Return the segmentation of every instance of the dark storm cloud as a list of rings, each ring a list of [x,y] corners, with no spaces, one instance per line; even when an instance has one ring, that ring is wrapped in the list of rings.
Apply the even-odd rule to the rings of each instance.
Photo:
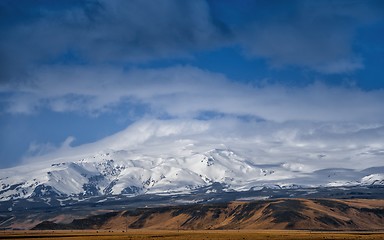
[[[19,70],[25,71],[37,65],[55,63],[73,63],[84,62],[88,63],[101,62],[141,61],[156,58],[183,56],[188,53],[184,49],[192,50],[208,46],[214,47],[224,41],[221,30],[215,26],[211,20],[206,2],[202,1],[176,1],[170,0],[158,2],[152,1],[101,1],[40,1],[31,3],[31,1],[3,1],[0,6],[2,16],[0,26],[3,33],[0,43],[1,78],[11,77]]]
[[[94,4],[87,4],[77,1],[30,1],[26,0],[16,1],[5,0],[0,2],[0,30],[2,34],[0,38],[0,76],[1,80],[15,80],[15,78],[25,78],[28,70],[34,66],[46,63],[66,52],[75,41],[76,37],[75,19],[70,15],[75,15],[79,10],[84,14],[92,12],[97,6]]]
[[[243,45],[248,56],[268,59],[272,66],[281,67],[288,65],[299,66],[325,73],[337,73],[350,72],[363,67],[363,58],[354,52],[354,38],[359,28],[382,19],[384,10],[383,1],[361,1],[339,0],[309,1],[290,1],[278,0],[273,1],[263,0],[259,1],[240,1],[234,12],[231,7],[232,1],[210,1],[211,5],[215,6],[220,9],[212,13],[230,28],[237,35],[237,41]],[[241,19],[236,22],[232,19]]]
[[[231,45],[240,44],[247,56],[268,59],[272,66],[279,67],[289,65],[299,66],[326,73],[349,72],[363,67],[363,59],[353,51],[353,38],[358,28],[382,17],[383,7],[380,1],[216,1],[195,0],[191,1],[166,0],[162,1],[126,1],[122,0],[52,1],[47,0],[33,1],[19,1],[7,0],[0,2],[0,29],[2,33],[0,40],[0,77],[2,81],[18,78],[29,79],[27,73],[36,66],[49,64],[117,63],[169,58],[188,57],[194,50],[213,49]]]

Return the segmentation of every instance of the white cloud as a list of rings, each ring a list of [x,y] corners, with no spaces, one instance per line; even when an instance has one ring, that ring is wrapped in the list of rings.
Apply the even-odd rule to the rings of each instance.
[[[39,143],[35,141],[31,142],[28,148],[28,150],[24,157],[29,158],[39,156],[43,156],[58,152],[59,151],[65,151],[71,149],[71,143],[76,140],[73,136],[69,136],[58,146],[50,142],[43,143]]]
[[[57,148],[54,144],[47,142],[49,143],[43,143],[31,142],[29,146],[26,155],[27,157],[45,155],[53,152],[57,150]]]
[[[162,69],[141,69],[123,70],[121,66],[131,67],[133,63],[193,56],[197,51],[221,49],[225,46],[237,46],[251,58],[266,59],[274,67],[293,66],[327,74],[348,73],[364,68],[364,55],[358,55],[354,46],[357,30],[382,18],[382,9],[376,2],[356,1],[295,2],[279,1],[272,3],[260,1],[245,9],[242,2],[229,11],[224,2],[216,1],[165,1],[160,5],[155,5],[150,1],[111,1],[101,0],[84,3],[53,5],[47,2],[26,7],[17,4],[0,3],[4,13],[8,13],[1,21],[0,27],[4,33],[0,42],[0,82],[1,104],[12,114],[31,114],[47,109],[57,112],[78,112],[95,115],[111,111],[131,112],[129,119],[167,117],[179,119],[195,119],[204,115],[217,115],[225,119],[233,117],[262,119],[268,122],[296,122],[292,127],[272,127],[268,124],[253,126],[236,122],[215,123],[222,127],[217,131],[254,136],[253,127],[264,134],[255,137],[261,144],[270,133],[266,129],[276,133],[263,151],[277,152],[273,144],[283,143],[282,155],[299,148],[292,149],[288,146],[304,147],[315,143],[319,146],[329,146],[324,140],[337,144],[344,140],[352,150],[356,145],[354,135],[363,138],[369,143],[382,133],[381,128],[369,127],[369,132],[354,125],[383,123],[384,119],[384,90],[365,91],[357,88],[335,87],[317,83],[301,87],[290,87],[279,85],[254,86],[232,81],[223,75],[188,66],[181,66]],[[313,133],[302,134],[308,123],[317,123],[324,127],[330,122],[343,124],[331,130],[312,128]],[[51,151],[49,145],[31,145],[31,152],[37,154]],[[371,156],[381,151],[378,143],[377,148],[366,149],[365,156]],[[353,134],[347,127],[346,122],[352,123],[352,129],[361,129]],[[152,137],[147,128],[141,137]],[[172,133],[175,129],[170,126],[164,133]],[[343,128],[347,128],[345,136],[339,133]],[[68,139],[67,150],[72,149]],[[233,13],[236,18],[226,18]]]
[[[112,151],[120,151],[129,152],[128,156],[147,157],[171,156],[187,150],[203,153],[215,148],[227,148],[259,165],[277,165],[293,171],[306,172],[327,168],[342,168],[363,169],[375,166],[381,166],[384,147],[382,140],[384,135],[384,125],[362,124],[332,123],[290,122],[285,123],[246,121],[229,117],[219,119],[203,120],[180,119],[164,120],[147,119],[136,122],[124,130],[94,143],[73,147],[61,148],[49,154],[26,159],[26,162],[77,160],[99,153],[104,153]]]
[[[117,110],[124,105],[134,107],[145,108],[143,115],[156,117],[166,115],[177,117],[196,117],[207,112],[238,116],[249,116],[279,122],[295,120],[311,121],[382,122],[384,118],[384,108],[381,103],[384,98],[384,90],[364,91],[357,88],[335,87],[327,86],[321,83],[317,83],[303,87],[288,87],[280,85],[253,86],[231,81],[221,74],[205,71],[194,67],[182,66],[160,69],[139,69],[128,71],[124,71],[118,68],[97,66],[95,67],[62,67],[43,69],[35,72],[33,85],[15,87],[14,92],[7,100],[10,112],[18,113],[22,112],[29,113],[42,108],[47,108],[57,112],[78,111],[99,114],[105,111]]]
[[[75,137],[71,136],[67,137],[61,145],[60,148],[65,149],[70,148],[72,143],[75,141]]]

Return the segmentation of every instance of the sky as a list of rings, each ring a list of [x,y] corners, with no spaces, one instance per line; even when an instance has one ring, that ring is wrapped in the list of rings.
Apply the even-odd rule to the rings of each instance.
[[[85,1],[65,0],[1,0],[0,8],[0,169],[16,166],[36,157],[102,140],[146,122],[166,122],[169,130],[171,122],[175,126],[192,121],[206,123],[220,133],[217,141],[224,137],[242,138],[252,134],[262,141],[273,142],[276,148],[290,145],[290,151],[300,152],[301,144],[329,144],[341,148],[340,162],[348,158],[351,149],[364,149],[364,153],[372,155],[372,165],[381,164],[384,148],[384,1],[378,0],[273,0],[248,0],[236,1],[196,0],[190,1],[168,0],[157,1],[143,0],[89,0]]]

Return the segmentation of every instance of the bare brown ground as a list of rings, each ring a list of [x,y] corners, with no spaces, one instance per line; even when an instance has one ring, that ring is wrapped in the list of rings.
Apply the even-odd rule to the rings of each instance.
[[[49,239],[77,240],[106,239],[117,240],[121,239],[140,240],[158,239],[171,240],[220,240],[224,239],[229,240],[262,240],[266,239],[271,240],[279,239],[290,240],[320,240],[329,239],[342,240],[346,239],[351,240],[380,240],[384,239],[384,232],[322,232],[304,231],[282,230],[196,230],[192,231],[162,230],[128,230],[128,232],[96,231],[71,231],[6,231],[0,233],[0,239]]]
[[[125,217],[123,212],[105,222],[99,229],[108,230],[124,230],[126,225],[132,228],[151,230],[175,230],[179,229],[186,230],[225,229],[229,230],[234,229],[251,230],[255,229],[280,230],[288,229],[305,230],[303,229],[320,230],[347,231],[380,230],[384,230],[384,221],[382,216],[373,214],[371,210],[365,212],[360,209],[377,209],[381,215],[384,204],[384,200],[375,200],[357,199],[353,200],[319,199],[327,203],[324,203],[309,199],[277,199],[274,200],[262,202],[253,206],[247,202],[234,202],[230,203],[224,208],[220,209],[219,214],[214,215],[218,208],[208,208],[204,211],[198,208],[193,212],[184,210],[175,215],[176,210],[160,211],[154,211],[147,215],[143,213]],[[297,207],[291,206],[289,202],[296,202],[301,204]],[[295,219],[295,212],[300,218]],[[321,217],[327,221],[321,221]],[[290,223],[292,227],[288,227]]]

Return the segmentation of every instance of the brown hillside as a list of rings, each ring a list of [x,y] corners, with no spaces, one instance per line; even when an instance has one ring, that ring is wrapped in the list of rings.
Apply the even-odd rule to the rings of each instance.
[[[344,200],[322,199],[277,199],[248,202],[234,202],[226,204],[199,205],[179,206],[155,208],[145,208],[94,216],[83,219],[77,219],[68,224],[45,222],[39,224],[33,229],[114,229],[118,230],[131,229],[250,229],[298,229],[321,230],[384,230],[384,200]]]

